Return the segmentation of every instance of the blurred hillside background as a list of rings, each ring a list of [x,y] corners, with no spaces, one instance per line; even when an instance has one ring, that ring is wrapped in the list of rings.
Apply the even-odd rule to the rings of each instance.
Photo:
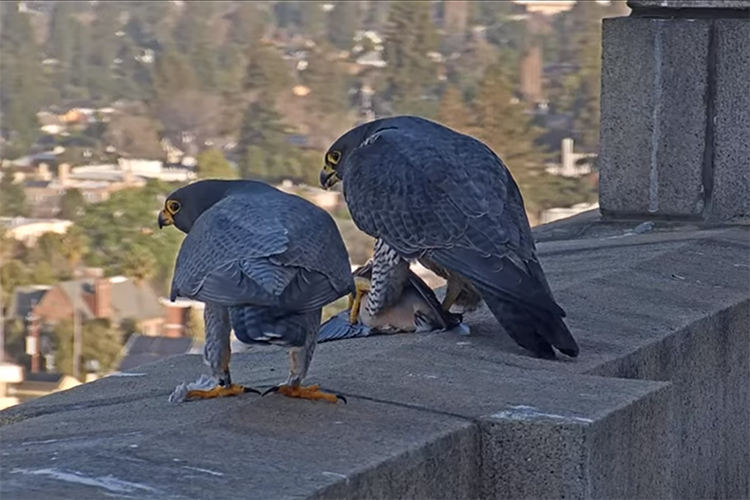
[[[152,318],[135,317],[139,301],[153,301],[166,295],[181,235],[176,231],[155,231],[155,215],[168,191],[193,179],[216,176],[261,179],[308,198],[329,210],[339,223],[355,264],[362,264],[370,255],[371,241],[356,230],[339,195],[316,189],[323,153],[336,137],[356,124],[379,117],[405,113],[422,115],[484,140],[508,164],[523,192],[533,225],[594,206],[598,180],[596,168],[602,18],[629,14],[625,1],[376,1],[357,2],[41,1],[0,2],[0,221],[4,356],[35,372],[52,371],[85,379],[85,373],[105,373],[117,368],[131,335],[202,338],[195,304],[186,304],[176,314],[165,301]],[[70,306],[62,316],[51,314],[53,299]],[[117,288],[121,305],[107,306]],[[70,348],[76,330],[81,344]]]

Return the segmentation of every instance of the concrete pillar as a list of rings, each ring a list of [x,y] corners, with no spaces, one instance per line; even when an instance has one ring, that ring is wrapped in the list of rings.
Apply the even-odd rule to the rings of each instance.
[[[750,0],[630,0],[631,16],[603,20],[603,52],[600,155],[600,204],[603,215],[618,217],[626,216],[728,220],[750,215]]]

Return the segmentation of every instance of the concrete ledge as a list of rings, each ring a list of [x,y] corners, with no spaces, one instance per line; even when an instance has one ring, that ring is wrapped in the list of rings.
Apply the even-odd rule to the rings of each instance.
[[[326,343],[318,348],[309,381],[349,395],[348,406],[254,396],[172,405],[166,399],[177,382],[194,379],[206,370],[198,356],[183,356],[139,368],[124,376],[113,376],[0,412],[3,439],[0,496],[6,498],[577,498],[748,498],[750,458],[746,452],[750,439],[750,343],[746,326],[750,320],[749,228],[665,223],[601,222],[594,213],[539,228],[541,259],[582,349],[579,360],[552,362],[530,358],[499,330],[485,310],[470,316],[472,335],[404,335]],[[235,380],[261,388],[284,380],[287,368],[286,351],[260,347],[233,357]]]
[[[683,9],[750,9],[750,0],[628,0],[627,4],[631,9],[648,8]]]

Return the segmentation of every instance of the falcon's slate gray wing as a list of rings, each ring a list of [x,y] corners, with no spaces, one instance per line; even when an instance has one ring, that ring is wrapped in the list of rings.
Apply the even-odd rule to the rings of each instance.
[[[464,275],[493,292],[535,308],[542,308],[556,315],[565,315],[562,310],[529,273],[524,262],[534,259],[534,245],[518,189],[498,158],[483,144],[469,137],[416,126],[409,129],[383,130],[377,139],[355,151],[348,161],[344,192],[351,215],[358,227],[370,235],[383,240],[403,256],[418,257],[427,254],[438,263]]]
[[[201,215],[185,239],[178,255],[172,286],[172,296],[183,296],[197,300],[228,306],[252,305],[278,308],[301,312],[317,309],[347,293],[352,286],[347,253],[334,222],[325,212],[305,200],[276,191],[270,191],[262,195],[255,194],[251,197],[241,192],[231,194]]]
[[[318,334],[318,342],[323,342],[353,338],[368,337],[371,333],[371,329],[367,326],[358,321],[354,324],[349,323],[349,311],[344,311],[330,318],[320,326]]]

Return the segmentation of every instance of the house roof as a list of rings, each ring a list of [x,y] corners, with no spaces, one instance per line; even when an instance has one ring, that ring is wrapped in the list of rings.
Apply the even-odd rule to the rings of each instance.
[[[82,293],[84,290],[84,286],[88,283],[84,280],[75,280],[71,281],[59,282],[58,285],[72,303],[74,309],[80,312],[85,319],[90,319],[93,317],[93,313],[84,299]]]
[[[139,285],[131,280],[112,282],[112,306],[115,311],[115,315],[118,320],[129,318],[138,320],[154,318],[163,316],[163,310],[158,297],[152,287],[147,284],[143,284]]]
[[[119,365],[119,370],[125,370],[135,368],[144,364],[189,352],[192,346],[192,339],[186,338],[157,337],[134,334],[129,340],[124,349],[126,353]]]
[[[113,320],[119,322],[125,319],[142,320],[163,317],[163,311],[157,295],[148,284],[136,284],[130,279],[119,277],[109,278],[111,289],[111,305],[113,313]],[[84,299],[84,293],[93,293],[94,289],[92,280],[83,279],[61,282],[58,285],[73,303],[74,307],[81,312],[85,319],[91,319],[94,315],[92,310]]]
[[[31,285],[29,286],[21,286],[16,288],[11,298],[6,311],[6,317],[11,319],[24,318],[28,315],[32,308],[33,304],[39,303],[44,296],[52,287],[44,285]]]

